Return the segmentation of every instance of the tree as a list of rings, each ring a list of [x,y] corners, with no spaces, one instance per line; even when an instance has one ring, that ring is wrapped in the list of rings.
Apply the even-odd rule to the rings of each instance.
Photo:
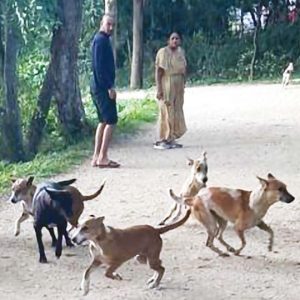
[[[85,125],[84,121],[85,115],[80,93],[78,73],[77,62],[79,47],[79,38],[81,29],[83,0],[58,0],[56,8],[57,21],[53,28],[53,35],[50,49],[51,55],[50,61],[38,99],[37,105],[30,126],[28,133],[28,151],[31,156],[36,154],[42,138],[43,127],[44,128],[52,97],[54,97],[56,101],[58,109],[58,116],[66,139],[71,141],[82,136]]]
[[[3,117],[2,129],[3,140],[5,141],[6,153],[7,158],[11,161],[16,162],[24,160],[25,156],[23,144],[23,140],[19,108],[17,98],[18,98],[17,79],[17,75],[16,71],[17,65],[17,58],[21,37],[20,29],[18,25],[18,18],[16,12],[15,2],[6,1],[4,7],[5,8],[4,13],[5,18],[4,25],[5,46],[4,51],[4,75],[3,73],[4,96],[5,106],[2,111]]]
[[[134,89],[142,88],[143,82],[143,14],[144,0],[133,0],[133,38],[132,61],[131,68],[130,87]]]

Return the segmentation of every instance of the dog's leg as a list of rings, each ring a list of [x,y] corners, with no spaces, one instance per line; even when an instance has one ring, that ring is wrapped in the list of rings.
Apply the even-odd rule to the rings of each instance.
[[[243,248],[245,247],[246,243],[244,235],[244,229],[240,229],[236,226],[235,225],[235,230],[240,239],[242,243],[241,247],[234,252],[235,255],[239,255]]]
[[[19,219],[16,221],[15,226],[14,235],[17,236],[20,234],[20,224],[24,221],[29,218],[29,216],[28,212],[27,212],[23,210],[23,212]]]
[[[175,210],[175,214],[172,219],[171,223],[172,223],[178,220],[178,219],[182,213],[183,205],[177,204],[177,209]]]
[[[223,234],[227,226],[227,221],[219,217],[216,218],[218,219],[216,219],[219,225],[218,238],[218,239],[222,245],[223,244],[229,252],[235,252],[235,249],[226,242],[225,242],[223,238]]]
[[[159,257],[154,258],[148,257],[149,264],[151,269],[153,269],[155,272],[153,276],[147,281],[147,284],[149,288],[154,288],[158,286],[162,278],[165,271],[165,268],[161,265],[161,261],[159,258]]]
[[[114,272],[122,263],[123,262],[114,262],[116,263],[111,263],[106,270],[105,275],[106,277],[116,280],[122,280],[122,278],[119,274]]]
[[[158,224],[161,225],[165,225],[165,223],[173,214],[176,210],[178,205],[176,202],[173,207],[172,206],[170,213]]]
[[[69,247],[74,247],[74,245],[71,241],[70,236],[69,238],[69,234],[68,232],[70,231],[65,230],[63,234],[63,235],[65,239],[66,245]]]
[[[57,225],[58,232],[58,236],[56,245],[55,254],[57,258],[61,258],[60,257],[62,253],[62,240],[63,236],[66,231],[66,225],[68,224],[64,223],[66,224],[61,224]]]
[[[260,223],[256,226],[259,228],[264,231],[268,232],[270,236],[269,238],[269,242],[268,249],[270,251],[272,251],[273,247],[274,235],[273,230],[266,224],[262,221],[260,221]]]
[[[85,271],[83,275],[83,277],[81,283],[81,288],[83,291],[83,295],[87,295],[87,294],[89,291],[90,279],[90,275],[96,268],[102,264],[101,259],[100,261],[99,257],[95,256],[92,261],[88,268]]]
[[[229,254],[222,251],[218,248],[214,246],[213,242],[215,238],[219,231],[217,224],[217,220],[212,213],[205,208],[203,204],[201,204],[198,208],[193,210],[195,216],[205,227],[207,231],[208,237],[206,242],[206,246],[208,247],[219,255],[223,257],[229,256]]]
[[[34,225],[34,229],[36,234],[37,241],[40,255],[39,262],[42,263],[47,263],[47,259],[45,254],[44,247],[42,239],[42,233],[41,229],[42,229],[40,226]]]
[[[47,226],[46,227],[50,234],[52,241],[51,245],[52,247],[56,247],[57,241],[54,231],[54,229]]]

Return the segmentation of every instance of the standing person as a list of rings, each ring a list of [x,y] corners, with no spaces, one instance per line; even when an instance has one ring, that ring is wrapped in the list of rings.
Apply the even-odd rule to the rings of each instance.
[[[186,67],[186,61],[184,51],[180,46],[181,41],[180,36],[177,32],[173,32],[169,37],[167,46],[161,49],[157,52],[155,66],[155,74],[157,90],[157,97],[159,104],[159,141],[154,143],[154,148],[163,150],[165,149],[180,148],[183,146],[177,143],[176,139],[180,138],[186,131],[186,125],[183,110]]]
[[[93,167],[108,168],[116,168],[120,167],[120,164],[108,158],[108,148],[111,141],[114,128],[118,120],[116,102],[116,92],[114,87],[115,75],[115,65],[112,48],[110,40],[114,25],[114,19],[108,15],[104,15],[101,21],[100,30],[95,35],[92,44],[92,70],[93,74],[91,82],[91,90],[93,101],[96,107],[98,116],[100,123],[98,124],[95,136],[95,145],[94,152],[91,164]]]

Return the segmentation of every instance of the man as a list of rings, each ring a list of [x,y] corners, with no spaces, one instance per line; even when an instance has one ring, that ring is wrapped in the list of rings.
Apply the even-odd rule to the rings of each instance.
[[[115,66],[112,48],[110,41],[110,36],[112,33],[114,25],[114,21],[112,17],[108,15],[104,15],[101,21],[100,30],[95,35],[92,44],[92,66],[93,76],[91,82],[91,91],[94,103],[96,107],[98,116],[100,123],[98,124],[95,136],[95,145],[93,157],[91,164],[93,167],[106,168],[116,168],[120,167],[120,164],[108,158],[108,148],[111,141],[114,128],[118,120],[116,104],[116,92],[114,88],[115,74]]]

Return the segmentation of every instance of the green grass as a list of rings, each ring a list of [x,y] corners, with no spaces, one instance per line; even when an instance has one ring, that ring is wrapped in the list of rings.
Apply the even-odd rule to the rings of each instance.
[[[77,165],[80,165],[84,159],[88,157],[92,154],[93,146],[93,136],[88,136],[79,143],[62,149],[58,147],[49,152],[38,154],[35,159],[29,162],[13,164],[8,164],[0,160],[0,195],[7,193],[9,188],[11,185],[11,178],[26,177],[33,175],[39,180],[50,177],[57,174],[65,172]],[[157,106],[155,101],[151,99],[132,99],[130,100],[123,100],[118,103],[119,121],[117,126],[116,135],[121,135],[128,132],[135,133],[141,125],[147,122],[152,122],[156,120],[157,112]],[[86,110],[87,118],[95,127],[98,123],[95,111],[89,103]]]

